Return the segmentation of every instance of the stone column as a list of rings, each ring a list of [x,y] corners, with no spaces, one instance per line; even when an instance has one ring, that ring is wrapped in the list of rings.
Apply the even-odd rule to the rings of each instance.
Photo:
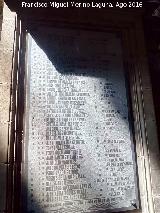
[[[1,31],[0,48],[0,212],[4,212],[6,209],[6,189],[7,177],[8,155],[8,129],[10,121],[9,116],[10,96],[11,76],[12,66],[13,46],[14,40],[15,18],[15,13],[11,12],[5,4],[3,4],[3,0],[0,0],[0,27]]]

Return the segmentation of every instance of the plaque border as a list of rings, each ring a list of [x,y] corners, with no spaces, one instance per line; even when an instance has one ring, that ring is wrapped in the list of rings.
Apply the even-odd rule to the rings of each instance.
[[[93,30],[93,34],[95,31],[97,34],[101,34],[102,32],[103,37],[102,38],[106,37],[103,33],[111,33],[116,35],[120,37],[120,42],[122,55],[121,56],[123,68],[124,81],[126,97],[127,101],[128,117],[128,122],[130,133],[129,131],[130,135],[132,154],[134,173],[135,186],[136,194],[136,198],[135,203],[129,207],[124,207],[116,209],[116,208],[112,210],[109,210],[109,212],[126,212],[126,211],[139,209],[140,204],[139,200],[139,194],[138,179],[138,175],[136,161],[135,139],[134,134],[134,128],[133,121],[132,108],[130,95],[128,77],[127,69],[125,68],[123,55],[122,34],[123,33],[119,30],[110,30],[106,29],[105,31],[97,31],[99,32]],[[33,37],[32,39],[30,34],[27,34],[27,39],[28,43],[27,48],[29,52],[28,55],[27,59],[26,78],[26,89],[28,99],[29,97],[29,86],[27,86],[29,82],[30,78],[30,70],[31,72],[30,63],[31,58],[30,51],[30,47],[32,44]],[[24,162],[27,161],[27,151],[25,147],[25,143],[27,147],[27,142],[25,142],[24,147],[22,153],[24,153],[23,161],[24,163],[24,167],[22,167],[22,174],[23,178],[21,179],[25,182],[29,182],[27,180],[27,164]],[[23,208],[25,213],[25,209],[27,209],[27,191],[25,186],[23,191],[25,191],[21,194],[26,202],[23,201],[25,207]],[[72,34],[76,33],[76,29],[68,29],[68,28],[64,30],[67,34],[67,35],[72,36]],[[58,32],[60,28],[55,28],[51,27],[51,31],[53,29],[57,35],[62,35],[62,32]],[[29,109],[29,103],[26,98],[26,103],[25,110],[27,115],[28,115]],[[25,120],[26,120],[24,129],[24,133],[27,130],[28,116],[26,116]],[[81,33],[85,34],[87,33],[87,29],[77,29],[80,31],[77,33]],[[25,134],[25,136],[24,141],[29,141],[28,140],[28,134]],[[23,171],[24,169],[25,173]],[[100,37],[99,40],[101,39]]]

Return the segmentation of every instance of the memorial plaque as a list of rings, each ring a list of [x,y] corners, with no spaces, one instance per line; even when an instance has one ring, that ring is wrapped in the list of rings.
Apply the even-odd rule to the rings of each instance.
[[[48,36],[48,45],[51,53],[41,49],[31,36],[29,36],[28,61],[27,103],[26,107],[25,160],[25,165],[23,174],[26,178],[27,198],[27,212],[44,213],[52,212],[59,213],[75,213],[112,212],[130,210],[138,208],[137,189],[136,172],[133,141],[132,140],[132,129],[130,123],[126,81],[123,65],[121,38],[118,33],[98,33],[83,31],[78,32],[59,30],[55,30],[52,36]]]

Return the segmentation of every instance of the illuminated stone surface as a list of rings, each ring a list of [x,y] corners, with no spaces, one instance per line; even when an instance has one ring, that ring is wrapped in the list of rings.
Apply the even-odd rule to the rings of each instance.
[[[26,123],[26,141],[25,160],[26,166],[24,170],[27,178],[26,182],[28,187],[27,204],[28,212],[84,213],[102,212],[104,210],[112,211],[130,209],[134,209],[138,206],[136,184],[134,155],[129,114],[121,49],[121,40],[118,35],[111,33],[104,33],[104,36],[98,36],[88,32],[85,36],[65,37],[60,30],[54,33],[53,41],[57,41],[50,46],[53,52],[51,62],[48,58],[32,38],[29,47],[29,73],[27,98],[28,102],[26,116],[29,120]],[[71,41],[72,45],[68,42]]]

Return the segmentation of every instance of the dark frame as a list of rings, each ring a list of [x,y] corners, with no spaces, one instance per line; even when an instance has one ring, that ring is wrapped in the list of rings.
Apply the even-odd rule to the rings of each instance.
[[[125,50],[125,60],[124,62],[130,74],[129,78],[130,82],[130,90],[131,94],[134,123],[136,146],[138,173],[140,179],[142,179],[140,185],[140,194],[141,192],[142,184],[146,185],[147,192],[143,199],[142,206],[148,211],[153,211],[153,204],[151,194],[151,178],[149,174],[149,167],[150,169],[149,161],[147,140],[146,131],[147,131],[146,118],[144,114],[147,111],[144,107],[144,102],[149,105],[143,96],[143,91],[147,86],[151,87],[148,81],[144,82],[142,79],[142,73],[148,77],[147,62],[145,61],[141,62],[141,58],[145,58],[145,49],[141,19],[141,14],[139,13],[125,21],[125,17],[128,15],[127,12],[123,14],[121,13],[122,17],[116,25],[115,18],[113,14],[107,14],[101,25],[97,27],[97,21],[93,19],[93,14],[86,22],[85,17],[80,19],[75,17],[74,21],[68,18],[67,22],[65,21],[66,17],[55,14],[54,20],[50,20],[50,24],[66,28],[71,27],[73,28],[78,26],[83,29],[88,28],[86,29],[102,30],[107,28],[120,30],[122,32],[123,42]],[[36,27],[36,25],[46,23],[42,20],[33,20],[35,21],[22,20],[22,27],[20,27],[20,21],[18,18],[17,37],[16,44],[13,83],[13,92],[15,92],[13,97],[17,99],[16,103],[14,102],[12,107],[14,108],[13,115],[16,119],[13,123],[11,130],[10,153],[12,164],[11,168],[9,170],[8,189],[9,189],[7,206],[10,212],[21,212],[21,204],[20,200],[21,192],[21,169],[22,157],[20,153],[22,153],[23,137],[23,133],[24,105],[25,101],[24,97],[25,83],[25,77],[24,72],[25,68],[26,34],[26,29],[30,32],[30,27]],[[144,159],[141,159],[141,153],[143,153]],[[102,18],[98,12],[100,21]],[[149,109],[153,111],[152,105]],[[13,131],[16,125],[16,132]],[[148,205],[144,207],[144,203]],[[14,200],[12,204],[12,199]]]

